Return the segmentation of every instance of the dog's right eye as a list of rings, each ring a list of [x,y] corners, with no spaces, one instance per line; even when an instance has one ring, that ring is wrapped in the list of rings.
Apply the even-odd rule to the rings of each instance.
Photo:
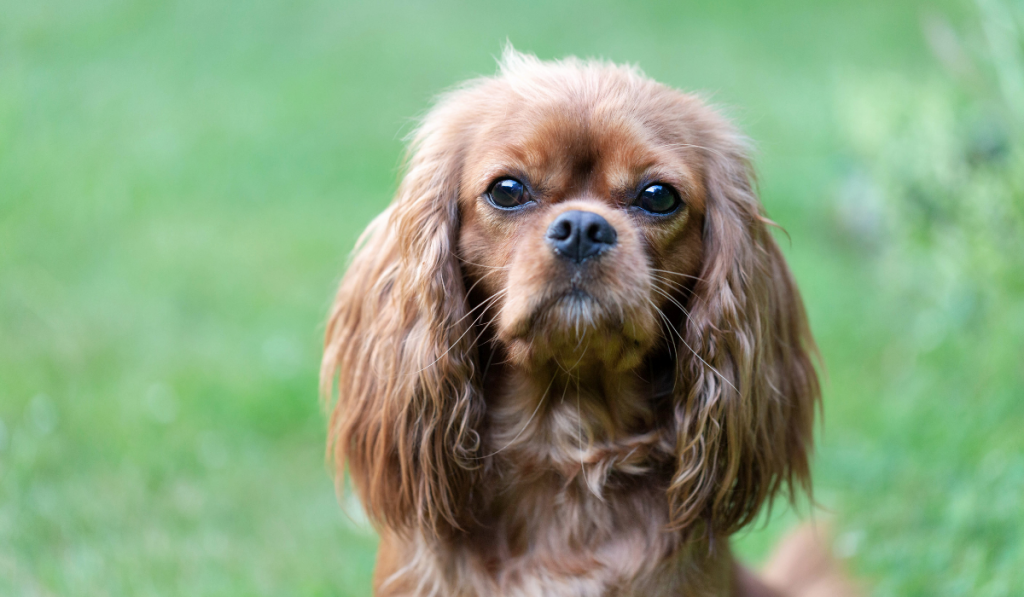
[[[511,178],[505,178],[497,181],[493,184],[487,195],[489,202],[500,209],[516,209],[523,206],[531,201],[529,194],[523,184],[516,180]]]

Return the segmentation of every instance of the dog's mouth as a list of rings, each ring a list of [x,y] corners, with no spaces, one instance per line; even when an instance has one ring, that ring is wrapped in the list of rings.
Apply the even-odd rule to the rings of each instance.
[[[582,285],[572,283],[550,290],[533,299],[523,317],[509,330],[511,338],[534,338],[543,337],[550,341],[564,340],[578,340],[598,331],[609,332],[624,331],[625,310],[613,302]]]
[[[602,304],[592,293],[576,286],[554,293],[541,303],[530,317],[534,320],[534,325],[552,325],[560,327],[568,327],[578,334],[582,334],[586,330],[597,326],[604,311]]]
[[[531,297],[529,304],[515,321],[508,321],[509,325],[498,332],[513,361],[523,364],[534,364],[552,361],[560,363],[563,370],[600,365],[616,370],[635,366],[650,345],[651,335],[641,322],[646,318],[635,309],[618,302],[600,290],[570,283]]]

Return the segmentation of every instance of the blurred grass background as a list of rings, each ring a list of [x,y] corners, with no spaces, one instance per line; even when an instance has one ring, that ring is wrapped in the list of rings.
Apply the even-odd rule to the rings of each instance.
[[[815,466],[816,496],[838,528],[837,550],[878,595],[1021,595],[1024,591],[1024,86],[1021,0],[945,2],[863,0],[693,3],[521,2],[494,4],[439,2],[0,0],[0,595],[368,595],[375,539],[365,526],[341,513],[323,459],[324,421],[317,402],[317,368],[325,312],[356,235],[391,198],[405,134],[436,93],[470,76],[492,73],[505,40],[547,59],[573,54],[635,63],[663,83],[709,93],[756,140],[764,203],[793,240],[783,241],[805,297],[828,369],[825,421]],[[785,512],[739,538],[739,550],[750,562],[760,561],[797,515]]]

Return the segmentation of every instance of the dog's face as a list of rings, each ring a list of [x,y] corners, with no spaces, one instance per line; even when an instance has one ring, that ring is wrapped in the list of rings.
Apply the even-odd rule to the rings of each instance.
[[[412,140],[406,172],[393,204],[366,230],[339,291],[329,321],[322,374],[325,390],[337,379],[338,397],[331,423],[331,441],[339,465],[346,463],[372,518],[395,528],[418,527],[429,533],[452,531],[472,516],[469,503],[482,474],[489,392],[548,385],[559,371],[588,366],[573,377],[633,384],[632,400],[659,401],[658,433],[675,456],[675,472],[666,480],[670,524],[681,529],[697,524],[728,533],[748,523],[781,488],[807,483],[813,414],[820,390],[810,355],[814,348],[800,298],[756,196],[744,141],[726,121],[697,98],[656,83],[633,69],[573,60],[551,63],[509,52],[498,76],[476,80],[447,95],[429,112]],[[493,339],[501,351],[506,373],[484,380],[493,352],[481,359]],[[608,429],[608,435],[627,436],[636,429]]]
[[[569,93],[561,98],[524,98],[498,86],[490,94],[495,107],[480,111],[483,118],[467,143],[459,193],[461,221],[458,247],[466,273],[492,314],[497,339],[504,345],[512,361],[524,367],[556,360],[563,369],[594,359],[616,371],[634,367],[656,341],[671,303],[680,301],[699,272],[702,254],[702,226],[706,191],[702,178],[703,164],[693,145],[696,133],[677,117],[683,97],[652,86],[646,98],[609,93],[596,102]]]

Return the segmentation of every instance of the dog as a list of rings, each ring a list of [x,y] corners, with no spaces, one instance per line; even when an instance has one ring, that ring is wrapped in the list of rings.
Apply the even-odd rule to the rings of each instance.
[[[785,595],[785,578],[770,586],[735,561],[728,540],[780,496],[790,499],[809,491],[814,418],[821,404],[815,346],[800,295],[758,198],[747,142],[728,121],[698,97],[659,84],[632,67],[575,59],[547,62],[508,49],[495,76],[475,79],[444,95],[413,134],[397,197],[360,238],[329,315],[320,380],[330,413],[328,452],[342,484],[345,470],[381,538],[373,590],[378,596],[554,596]]]

